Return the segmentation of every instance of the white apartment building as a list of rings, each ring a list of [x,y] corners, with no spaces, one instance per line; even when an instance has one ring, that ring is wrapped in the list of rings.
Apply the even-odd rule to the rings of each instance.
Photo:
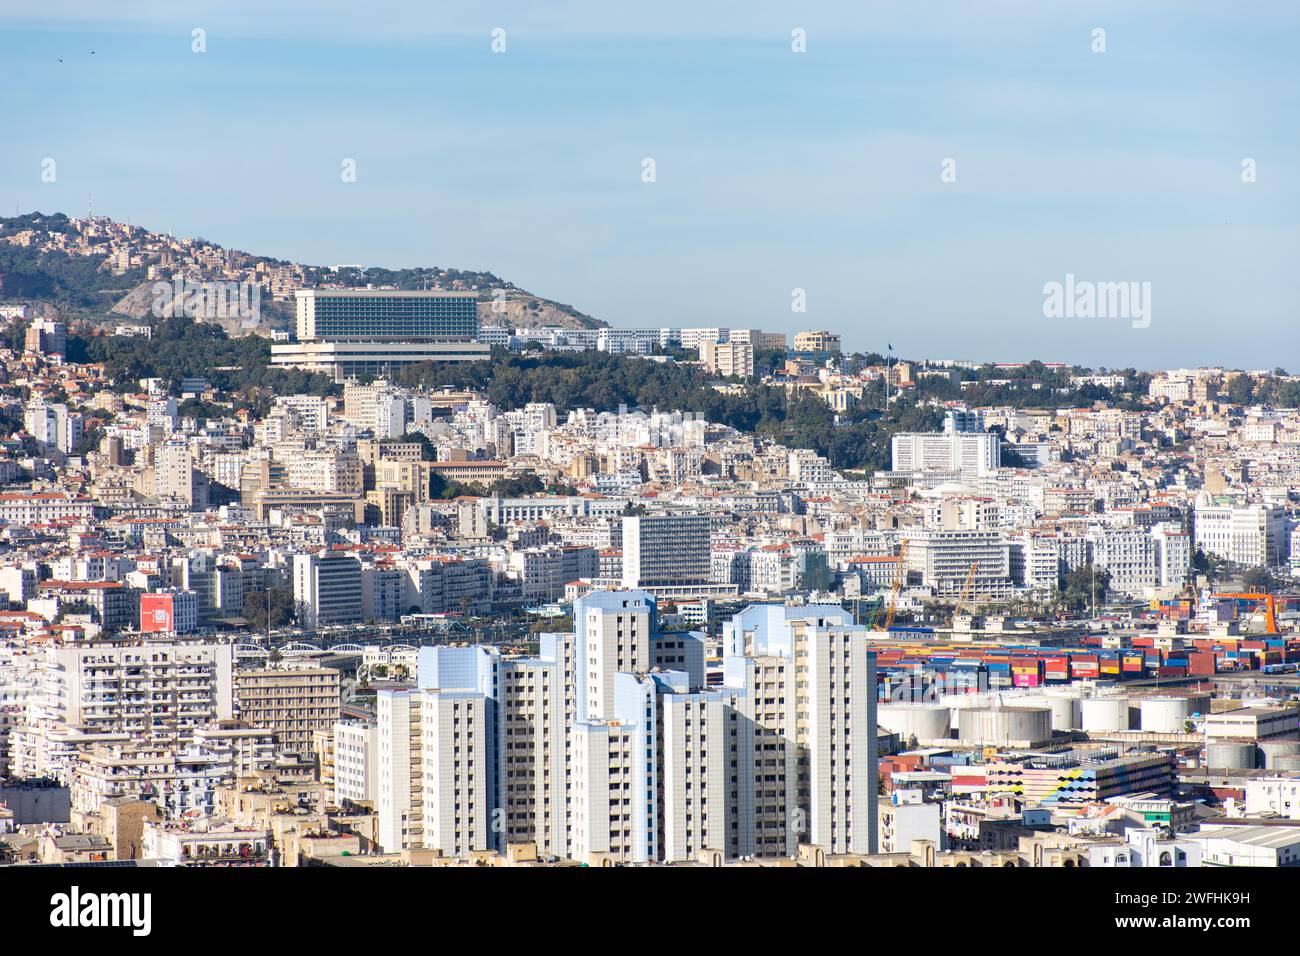
[[[1158,585],[1158,566],[1156,541],[1143,529],[1127,528],[1107,529],[1093,528],[1087,534],[1095,566],[1109,573],[1109,590],[1130,597],[1141,597]]]
[[[284,466],[286,483],[292,487],[359,497],[363,491],[363,467],[361,462],[354,454],[343,454],[330,451],[299,451],[285,455],[281,460]]]
[[[1190,378],[1182,377],[1158,376],[1152,378],[1148,387],[1148,396],[1157,399],[1164,399],[1172,403],[1188,402],[1192,400],[1193,383]]]
[[[278,396],[274,399],[276,408],[290,409],[297,417],[299,427],[306,432],[324,432],[329,426],[329,401],[326,397],[302,394],[299,395]]]
[[[423,697],[420,691],[380,689],[376,696],[376,806],[378,842],[387,853],[424,846],[423,788],[424,784],[421,710]]]
[[[734,329],[729,332],[728,341],[746,343],[752,346],[755,352],[764,351],[784,351],[787,347],[788,339],[786,333],[761,331],[757,329]]]
[[[1194,537],[1195,547],[1235,563],[1247,566],[1276,566],[1286,562],[1289,547],[1286,512],[1282,506],[1259,503],[1249,504],[1203,496],[1195,504]]]
[[[670,690],[661,695],[660,729],[662,757],[660,812],[661,858],[668,862],[697,859],[702,850],[721,851],[727,859],[741,855],[740,822],[740,787],[731,780],[743,770],[740,755],[752,752],[752,725],[740,719],[740,694],[724,692],[681,692]]]
[[[614,678],[617,673],[646,673],[651,667],[651,637],[655,615],[654,599],[645,591],[623,590],[619,591],[593,591],[574,602],[573,612],[576,676],[580,686],[575,718],[580,720],[610,718],[614,712]]]
[[[729,330],[721,327],[705,328],[682,328],[677,338],[683,350],[698,352],[702,345],[707,342],[724,342],[729,340]]]
[[[348,555],[326,552],[322,555],[312,554],[293,555],[293,582],[294,600],[302,607],[307,627],[361,623],[363,610],[361,565],[356,558]]]
[[[616,862],[645,863],[653,859],[653,849],[649,843],[647,818],[654,819],[654,812],[647,812],[648,791],[644,769],[653,752],[646,747],[646,730],[641,723],[625,724],[619,721],[590,720],[574,724],[572,749],[571,840],[570,856],[587,863],[593,856],[604,855]]]
[[[961,594],[974,565],[974,574],[971,580],[971,597],[992,599],[1007,595],[1011,587],[1010,545],[1001,531],[951,531],[927,530],[908,533],[906,563],[909,570],[918,574],[922,585],[935,588],[936,593],[952,596]]]
[[[80,413],[70,412],[65,404],[48,404],[38,397],[27,408],[25,414],[25,427],[35,441],[44,446],[57,449],[64,454],[72,454],[83,434],[83,417]]]
[[[658,329],[624,329],[602,328],[596,333],[596,349],[613,354],[649,354],[660,344],[660,334]]]
[[[876,770],[877,766],[875,653],[869,652],[864,629],[850,624],[851,616],[839,606],[790,607],[765,605],[747,608],[724,625],[725,687],[742,691],[740,719],[752,723],[751,772],[738,774],[738,827],[742,855],[779,856],[792,854],[800,842],[817,844],[831,853],[876,853],[877,811]]]
[[[499,658],[494,648],[441,646],[421,648],[417,689],[381,689],[377,696],[377,811],[380,844],[388,853],[407,848],[433,848],[448,856],[466,856],[475,851],[503,848],[506,829],[500,791],[500,709]]]
[[[423,847],[440,850],[445,856],[465,856],[474,851],[502,848],[499,838],[500,821],[494,816],[495,803],[493,790],[497,780],[495,727],[490,710],[496,705],[479,692],[435,689],[421,690],[420,720],[422,791]]]
[[[789,452],[787,466],[789,479],[794,482],[809,485],[820,484],[834,481],[839,477],[837,472],[831,467],[827,459],[810,449],[794,449]]]
[[[341,807],[348,801],[356,803],[366,802],[373,803],[377,798],[377,750],[378,730],[376,725],[369,725],[353,721],[335,722],[332,731],[334,754],[334,802]]]
[[[50,646],[34,671],[40,691],[29,700],[28,713],[11,734],[10,748],[14,776],[49,776],[68,781],[77,752],[99,740],[142,741],[180,745],[190,741],[199,729],[234,717],[233,652],[231,644],[150,642],[93,644]]]
[[[625,588],[682,587],[710,583],[710,560],[711,520],[707,515],[692,514],[623,517],[622,522],[623,584]]]
[[[754,374],[754,347],[746,342],[729,341],[727,342],[702,342],[699,348],[700,359],[706,371],[711,374],[726,377],[752,378]]]
[[[566,712],[569,695],[562,667],[554,660],[528,658],[502,661],[500,672],[500,748],[501,754],[500,807],[504,817],[506,843],[535,842],[540,856],[568,856],[568,805],[566,770],[568,766],[569,722]]]
[[[933,471],[960,471],[967,474],[984,475],[997,470],[1001,463],[1001,437],[995,433],[954,432],[932,433],[901,433],[893,436],[891,444],[892,470],[898,472]]]
[[[208,485],[206,476],[195,468],[193,454],[187,440],[183,438],[175,438],[158,445],[155,450],[155,490],[158,497],[176,500],[192,508],[202,508],[207,506]]]

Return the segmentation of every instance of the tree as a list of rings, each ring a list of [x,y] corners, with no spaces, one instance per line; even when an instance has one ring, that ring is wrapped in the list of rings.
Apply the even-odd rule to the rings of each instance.
[[[1204,574],[1209,581],[1222,580],[1228,568],[1228,562],[1219,556],[1198,548],[1193,558],[1192,565],[1194,570],[1199,574]]]
[[[254,631],[266,631],[286,626],[295,621],[295,607],[292,592],[287,589],[273,587],[266,590],[246,592],[244,599],[243,615]],[[270,623],[268,628],[268,591],[269,595]]]
[[[1242,577],[1242,586],[1245,591],[1259,593],[1273,593],[1279,590],[1279,582],[1269,569],[1261,566],[1257,566],[1247,569]]]
[[[573,629],[573,621],[571,616],[566,615],[561,617],[539,617],[530,625],[529,632],[532,637],[542,633],[571,633]]]
[[[135,390],[141,378],[163,378],[172,392],[176,392],[183,377],[207,377],[216,389],[241,395],[253,410],[263,415],[275,394],[336,394],[341,390],[327,375],[270,367],[270,341],[254,334],[231,339],[220,326],[178,315],[159,322],[151,338],[72,334],[68,336],[69,361],[103,363],[108,377],[121,390]]]
[[[1230,379],[1225,392],[1230,402],[1240,405],[1249,405],[1253,403],[1255,392],[1254,382],[1251,376],[1243,373],[1239,373]]]
[[[1063,585],[1058,594],[1058,603],[1069,610],[1077,612],[1105,600],[1110,580],[1110,573],[1103,569],[1095,569],[1091,563],[1066,572]]]

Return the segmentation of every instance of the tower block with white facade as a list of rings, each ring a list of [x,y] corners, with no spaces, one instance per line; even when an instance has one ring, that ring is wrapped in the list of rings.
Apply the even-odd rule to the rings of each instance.
[[[724,684],[706,686],[701,633],[659,633],[655,598],[642,590],[591,591],[573,603],[574,633],[542,635],[538,657],[503,657],[491,646],[421,648],[417,689],[379,693],[376,764],[380,841],[386,850],[420,847],[459,857],[516,843],[536,843],[540,855],[598,864],[690,861],[709,851],[728,858],[794,855],[801,843],[814,843],[829,853],[871,853],[876,847],[876,676],[866,631],[837,606],[754,606],[724,625]]]

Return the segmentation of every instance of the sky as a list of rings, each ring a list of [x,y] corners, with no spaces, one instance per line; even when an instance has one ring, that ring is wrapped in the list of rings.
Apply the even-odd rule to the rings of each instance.
[[[1300,368],[1295,287],[1300,267],[1300,5],[1289,2],[852,2],[554,0],[535,2],[245,2],[0,0],[0,211],[94,213],[295,262],[483,270],[620,327],[709,326],[835,330],[849,349],[937,359],[1062,361],[1099,367]],[[1045,314],[1046,285],[1132,282],[1149,308],[1143,317]],[[45,159],[55,160],[55,182],[42,182]]]

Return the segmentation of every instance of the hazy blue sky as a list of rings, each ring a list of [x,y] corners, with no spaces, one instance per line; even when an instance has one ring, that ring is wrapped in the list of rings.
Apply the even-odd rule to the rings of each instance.
[[[477,2],[81,2],[0,3],[0,210],[84,212],[90,194],[96,213],[307,263],[480,268],[620,326],[727,324],[781,330],[824,327],[843,333],[848,347],[941,358],[1065,360],[1103,366],[1205,364],[1300,369],[1295,286],[1300,270],[1300,4],[1272,3],[901,2]],[[1093,281],[1150,281],[1152,325],[1142,330],[1121,319],[1045,319],[1042,286],[1070,274]],[[41,183],[42,159],[57,160],[57,183]],[[806,289],[807,313],[791,312],[791,289]],[[206,29],[207,53],[190,52],[193,28]],[[807,53],[791,52],[793,28],[807,31]],[[341,182],[342,159],[356,159],[357,182]],[[1257,182],[1242,183],[1242,158],[1257,161]],[[506,53],[492,53],[490,32],[506,30]],[[940,181],[944,159],[956,159],[957,182]],[[645,157],[656,160],[657,182],[640,179]],[[1093,28],[1106,30],[1106,53],[1093,53]]]

